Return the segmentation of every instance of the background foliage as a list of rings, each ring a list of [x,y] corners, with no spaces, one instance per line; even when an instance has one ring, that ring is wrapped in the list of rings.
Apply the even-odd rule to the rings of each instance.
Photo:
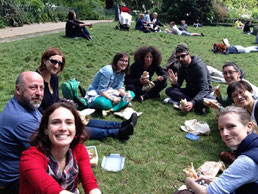
[[[100,188],[103,192],[108,194],[117,193],[129,194],[138,193],[159,193],[169,194],[175,192],[174,185],[181,186],[184,175],[182,170],[193,162],[194,166],[198,167],[206,161],[219,161],[218,153],[223,150],[228,150],[221,140],[217,127],[216,118],[214,110],[205,115],[199,115],[193,112],[187,114],[174,109],[170,104],[163,104],[163,100],[166,96],[163,90],[160,99],[147,100],[142,103],[132,101],[133,108],[142,114],[139,118],[133,135],[128,141],[124,142],[111,138],[107,138],[101,141],[88,140],[85,145],[96,145],[99,155],[99,166],[93,169]],[[59,48],[66,55],[66,66],[60,77],[60,86],[64,81],[76,77],[84,88],[88,87],[97,71],[106,64],[110,63],[114,55],[119,51],[126,52],[130,55],[132,64],[134,50],[143,45],[153,45],[161,51],[163,58],[161,65],[163,67],[178,43],[183,42],[189,45],[191,55],[198,55],[206,64],[221,70],[222,65],[226,62],[234,61],[245,71],[247,80],[258,86],[257,73],[257,53],[224,55],[211,52],[213,43],[220,42],[223,38],[227,37],[232,45],[252,46],[254,42],[255,36],[243,34],[241,30],[230,27],[214,27],[206,26],[199,28],[188,27],[190,32],[202,32],[206,35],[202,37],[180,36],[163,33],[144,33],[134,30],[134,23],[129,32],[116,30],[114,28],[117,23],[96,24],[90,32],[93,38],[90,42],[84,39],[70,39],[65,37],[63,32],[0,44],[0,112],[14,93],[16,76],[23,71],[28,70],[35,71],[39,64],[41,56],[45,49],[51,46]],[[187,119],[194,119],[207,122],[212,130],[209,136],[200,136],[199,141],[191,141],[185,138],[186,134],[179,129]],[[103,157],[111,153],[118,153],[126,158],[124,168],[121,172],[115,173],[106,172],[100,166]],[[106,120],[122,121],[122,119],[111,114],[106,117]],[[220,83],[221,94],[226,94],[226,85]],[[90,118],[103,119],[100,113],[96,112]],[[213,83],[213,87],[219,84]]]

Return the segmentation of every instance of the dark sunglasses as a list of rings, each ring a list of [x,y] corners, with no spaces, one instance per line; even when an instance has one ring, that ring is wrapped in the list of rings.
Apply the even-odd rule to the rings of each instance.
[[[187,54],[183,54],[175,57],[177,58],[175,59],[179,60],[181,58],[185,58],[185,56],[189,55]]]
[[[58,62],[59,66],[63,66],[65,64],[63,62],[59,62],[59,61],[53,59],[49,59],[50,62],[54,65],[56,65]]]

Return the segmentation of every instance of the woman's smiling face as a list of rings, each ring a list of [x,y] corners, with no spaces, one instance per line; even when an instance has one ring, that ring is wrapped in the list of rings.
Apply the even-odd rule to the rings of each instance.
[[[240,75],[241,73],[236,71],[233,66],[227,66],[223,68],[223,72],[224,78],[227,84],[228,85],[232,83],[240,80]]]

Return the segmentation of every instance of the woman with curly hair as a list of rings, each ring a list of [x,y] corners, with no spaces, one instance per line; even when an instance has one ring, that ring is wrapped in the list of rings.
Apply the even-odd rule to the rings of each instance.
[[[88,137],[88,136],[84,129],[84,126],[76,109],[71,103],[65,102],[57,102],[48,108],[44,113],[37,133],[32,136],[31,147],[22,153],[20,164],[20,193],[55,193],[59,194],[66,193],[79,193],[78,186],[79,178],[85,193],[94,194],[101,194],[91,168],[88,152],[83,144]]]
[[[159,50],[156,48],[152,46],[142,46],[135,51],[134,56],[134,60],[135,62],[131,65],[130,70],[127,74],[125,78],[125,81],[126,89],[134,92],[139,102],[140,101],[141,102],[149,98],[160,98],[160,91],[164,89],[167,85],[166,81],[167,79],[166,72],[161,68],[160,64],[162,60],[162,56]],[[157,75],[156,81],[152,82],[156,85],[154,87],[148,90],[143,89],[145,85],[150,83],[151,79],[155,72]],[[149,76],[148,77],[144,76],[142,76],[144,72],[148,72]]]

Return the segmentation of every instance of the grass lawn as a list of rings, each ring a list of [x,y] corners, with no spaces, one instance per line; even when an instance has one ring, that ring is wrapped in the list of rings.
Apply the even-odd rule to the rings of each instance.
[[[97,146],[100,160],[111,153],[118,153],[126,158],[124,168],[121,172],[115,173],[106,172],[99,166],[93,169],[100,188],[105,193],[171,193],[175,191],[173,185],[179,186],[183,184],[177,179],[184,180],[184,175],[182,170],[193,162],[196,168],[208,160],[219,161],[218,153],[228,148],[221,141],[217,127],[214,110],[205,115],[198,115],[193,112],[187,114],[174,109],[171,105],[163,104],[163,100],[166,96],[163,90],[160,99],[149,100],[142,103],[136,101],[132,103],[135,110],[144,113],[139,117],[134,134],[127,142],[121,142],[115,139],[109,138],[102,141],[87,141],[85,145],[93,145]],[[88,87],[97,71],[103,66],[109,63],[117,51],[127,52],[131,57],[131,64],[133,60],[133,52],[142,45],[154,45],[161,51],[163,58],[162,64],[164,68],[166,62],[178,43],[185,42],[189,45],[191,55],[198,55],[206,64],[220,69],[225,62],[235,61],[246,73],[246,79],[258,86],[256,77],[258,61],[258,53],[228,55],[214,54],[211,50],[214,43],[220,43],[223,38],[227,37],[232,45],[252,46],[256,37],[243,34],[241,30],[230,27],[209,27],[195,28],[189,27],[189,32],[202,32],[206,35],[202,37],[179,36],[163,33],[150,33],[146,34],[132,29],[128,32],[113,29],[117,23],[108,23],[104,24],[96,24],[90,32],[94,38],[92,42],[82,39],[72,39],[64,38],[64,32],[0,44],[0,109],[1,111],[14,93],[16,76],[23,71],[28,70],[34,71],[40,63],[41,55],[46,48],[53,46],[62,50],[66,57],[66,67],[60,77],[60,85],[64,81],[74,77],[78,79],[84,88]],[[192,141],[185,138],[185,133],[179,129],[186,119],[195,119],[208,122],[212,133],[208,136],[201,136],[198,141]],[[111,114],[105,119],[121,121],[121,119]],[[94,113],[92,117],[102,119],[100,114]],[[226,84],[220,87],[225,95]],[[218,83],[213,83],[214,87]]]

